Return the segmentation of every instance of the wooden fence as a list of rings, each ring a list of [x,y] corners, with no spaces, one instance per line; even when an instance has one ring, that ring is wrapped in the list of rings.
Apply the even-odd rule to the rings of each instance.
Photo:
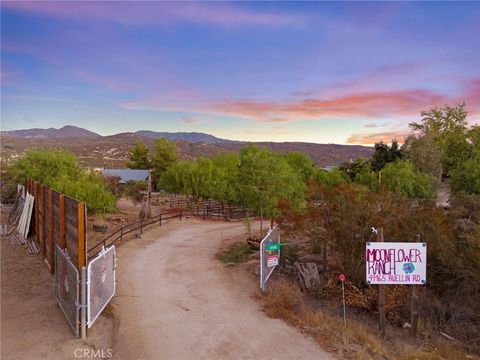
[[[176,195],[169,198],[169,207],[172,209],[189,209],[193,214],[203,216],[204,218],[211,217],[227,220],[243,219],[251,215],[248,208],[240,207],[227,203],[210,199],[200,200],[189,197],[184,197]]]
[[[95,245],[88,249],[87,254],[88,258],[91,258],[101,251],[102,246],[106,248],[114,244],[118,241],[122,242],[124,237],[125,237],[129,234],[139,231],[138,235],[142,234],[144,230],[147,226],[156,224],[157,222],[159,226],[162,226],[162,221],[164,221],[175,218],[182,220],[183,210],[174,209],[165,211],[149,219],[140,220],[135,222],[129,223],[123,226],[116,230],[105,238],[101,240]]]
[[[86,266],[86,204],[78,201],[56,191],[44,185],[29,179],[26,183],[26,190],[35,197],[34,208],[34,219],[32,227],[35,240],[39,243],[41,257],[46,261],[52,275],[55,271],[55,245],[58,244],[61,249],[67,249],[72,262],[77,265],[78,270],[81,271],[82,266]]]

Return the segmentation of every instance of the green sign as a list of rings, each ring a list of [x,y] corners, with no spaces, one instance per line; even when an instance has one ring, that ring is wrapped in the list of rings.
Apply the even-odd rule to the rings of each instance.
[[[280,249],[280,244],[278,243],[269,243],[268,245],[267,243],[266,250],[269,251],[279,251]]]

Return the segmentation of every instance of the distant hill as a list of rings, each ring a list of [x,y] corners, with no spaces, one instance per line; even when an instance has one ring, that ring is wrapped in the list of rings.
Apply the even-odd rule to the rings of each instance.
[[[231,143],[235,141],[218,138],[212,135],[203,133],[193,132],[173,132],[175,133],[167,132],[158,132],[146,130],[141,130],[134,133],[140,136],[153,139],[164,138],[175,141],[179,140],[191,142],[199,142],[208,144]]]
[[[59,138],[100,138],[101,135],[79,127],[68,125],[58,129],[53,128],[43,129],[38,128],[18,130],[9,131],[3,132],[7,135],[15,137],[28,138],[42,138],[46,139]]]
[[[125,167],[128,160],[128,152],[137,139],[142,140],[149,148],[153,149],[155,138],[164,137],[176,142],[180,159],[190,160],[203,156],[210,157],[221,152],[237,152],[243,147],[252,142],[244,142],[221,139],[208,134],[198,133],[179,133],[157,132],[144,130],[135,132],[127,132],[106,136],[102,136],[84,129],[72,126],[66,126],[60,129],[33,129],[2,132],[1,151],[1,163],[10,163],[26,150],[32,148],[58,148],[67,150],[75,154],[82,165],[92,167],[109,167],[120,168]],[[290,151],[300,151],[306,153],[319,166],[335,165],[359,157],[371,158],[373,151],[372,147],[353,145],[323,144],[296,142],[255,142],[258,146],[268,148],[275,152],[284,153]]]

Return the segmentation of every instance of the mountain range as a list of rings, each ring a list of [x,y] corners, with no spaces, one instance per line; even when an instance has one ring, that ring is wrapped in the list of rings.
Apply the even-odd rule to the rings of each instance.
[[[152,149],[157,138],[163,137],[176,142],[180,159],[193,159],[203,156],[211,156],[224,152],[236,152],[251,142],[222,139],[209,134],[194,132],[159,132],[143,130],[104,136],[88,130],[74,126],[65,126],[59,129],[30,129],[7,131],[2,131],[1,152],[1,163],[7,164],[13,161],[25,151],[32,148],[58,148],[67,150],[75,154],[82,165],[92,167],[125,167],[128,160],[129,150],[134,144],[136,140],[142,140],[148,147]],[[283,153],[290,151],[300,151],[306,153],[316,164],[322,166],[335,165],[359,157],[371,158],[374,148],[356,145],[323,144],[300,142],[255,142],[258,146],[271,149],[273,151]]]
[[[1,132],[5,135],[14,137],[25,138],[50,139],[67,138],[101,138],[102,135],[82,128],[70,125],[68,125],[58,129],[52,128],[43,129],[37,128],[8,131]],[[194,132],[158,132],[147,130],[140,130],[133,133],[135,136],[153,139],[164,138],[175,141],[180,141],[199,142],[209,144],[225,143],[236,141],[218,138],[209,134]],[[111,137],[119,134],[108,136]]]

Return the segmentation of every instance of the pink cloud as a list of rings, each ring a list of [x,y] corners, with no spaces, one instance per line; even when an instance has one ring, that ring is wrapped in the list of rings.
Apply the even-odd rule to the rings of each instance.
[[[198,125],[208,123],[209,121],[205,119],[202,119],[194,117],[184,117],[183,119],[182,117],[182,122],[189,125]]]
[[[149,24],[164,25],[179,21],[201,24],[215,25],[228,27],[257,25],[266,26],[301,26],[306,22],[306,18],[301,16],[279,12],[265,11],[259,12],[223,3],[216,3],[212,4],[183,2],[174,4],[166,2],[142,2],[142,6],[134,6],[129,2],[97,2],[57,1],[53,2],[47,1],[25,2],[7,1],[2,3],[2,7],[20,11],[32,12],[44,15],[82,20],[96,20],[117,22],[127,26],[133,26]]]
[[[369,92],[360,92],[327,99],[321,99],[309,98],[292,102],[251,101],[247,100],[233,101],[229,100],[211,105],[213,110],[221,113],[245,117],[260,121],[269,122],[291,121],[303,119],[316,119],[336,117],[380,117],[390,115],[402,115],[417,114],[426,107],[449,102],[446,97],[427,90],[414,90],[409,90]]]
[[[463,102],[467,102],[467,110],[474,116],[480,113],[479,80],[475,79],[462,84],[463,88],[458,96],[446,96],[430,90],[420,89],[408,89],[392,91],[377,91],[355,92],[323,99],[319,98],[290,99],[286,101],[258,100],[234,100],[212,101],[200,96],[193,98],[183,94],[182,98],[168,97],[154,97],[121,103],[120,106],[130,109],[148,109],[210,113],[240,117],[256,121],[270,123],[278,123],[302,120],[316,120],[332,118],[378,118],[408,116],[418,116],[421,111],[432,107]]]
[[[411,133],[407,131],[387,131],[385,132],[374,133],[362,134],[353,134],[347,139],[347,143],[354,144],[372,145],[377,142],[383,141],[389,143],[392,139],[396,139],[401,145],[405,140],[405,138]]]

